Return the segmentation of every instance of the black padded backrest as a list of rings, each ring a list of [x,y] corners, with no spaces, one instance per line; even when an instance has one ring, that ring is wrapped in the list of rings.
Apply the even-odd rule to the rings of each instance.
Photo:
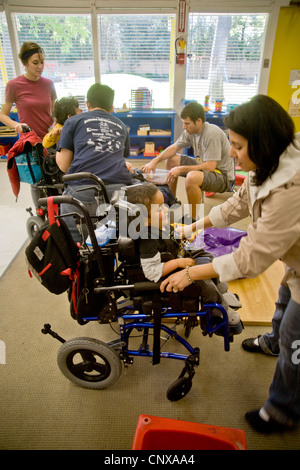
[[[139,264],[140,262],[139,256],[138,249],[136,244],[137,242],[129,238],[121,237],[119,237],[118,242],[118,247],[119,259],[122,261],[126,261],[126,263],[131,264]]]

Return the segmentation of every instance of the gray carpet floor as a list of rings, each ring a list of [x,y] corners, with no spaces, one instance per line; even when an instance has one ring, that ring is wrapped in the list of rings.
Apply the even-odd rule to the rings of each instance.
[[[248,450],[300,450],[300,430],[282,434],[263,435],[253,431],[244,418],[245,412],[262,406],[266,400],[277,358],[247,353],[241,349],[242,339],[264,333],[262,327],[247,326],[241,335],[236,336],[228,353],[224,351],[222,337],[203,337],[199,327],[194,329],[189,339],[192,345],[200,347],[200,365],[196,371],[191,391],[180,401],[170,402],[166,397],[167,388],[178,376],[182,368],[182,362],[163,358],[160,364],[153,366],[148,358],[135,358],[133,365],[126,369],[114,385],[102,391],[94,391],[74,385],[63,376],[57,365],[57,352],[60,346],[58,341],[41,333],[44,323],[50,323],[55,331],[66,339],[83,336],[108,341],[117,337],[109,326],[90,323],[81,327],[71,318],[66,293],[59,296],[51,294],[35,280],[28,277],[22,249],[0,282],[1,307],[0,324],[0,337],[2,349],[0,368],[1,399],[0,404],[0,449],[103,450],[130,450],[139,414],[147,414],[162,417],[245,430]],[[166,346],[172,350],[185,353],[180,346],[171,339]],[[178,332],[183,334],[183,326],[178,326]],[[4,362],[3,349],[4,345],[6,354]]]

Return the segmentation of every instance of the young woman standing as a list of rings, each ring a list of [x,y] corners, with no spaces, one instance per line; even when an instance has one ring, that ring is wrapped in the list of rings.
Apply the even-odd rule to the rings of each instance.
[[[45,55],[43,49],[37,44],[33,42],[25,42],[20,49],[19,57],[25,69],[24,74],[9,81],[6,86],[5,91],[5,103],[2,104],[0,115],[0,121],[7,126],[14,128],[19,135],[23,132],[22,126],[29,126],[38,136],[42,140],[47,133],[49,128],[53,122],[52,113],[56,97],[56,93],[54,83],[49,79],[42,77],[44,66]],[[19,123],[13,120],[8,116],[14,103],[18,111]]]

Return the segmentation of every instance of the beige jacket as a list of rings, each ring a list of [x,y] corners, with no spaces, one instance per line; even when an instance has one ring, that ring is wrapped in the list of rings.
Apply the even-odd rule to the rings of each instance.
[[[209,218],[214,226],[220,228],[227,226],[250,215],[252,220],[247,229],[247,236],[243,237],[237,250],[233,253],[215,258],[213,262],[214,268],[219,275],[221,281],[228,281],[244,277],[256,277],[278,259],[282,260],[286,266],[286,272],[281,284],[289,286],[293,300],[300,304],[300,132],[296,137],[296,147],[292,145],[281,155],[278,170],[259,187],[248,184],[251,178],[251,172],[237,193],[224,203],[215,207],[210,211]]]

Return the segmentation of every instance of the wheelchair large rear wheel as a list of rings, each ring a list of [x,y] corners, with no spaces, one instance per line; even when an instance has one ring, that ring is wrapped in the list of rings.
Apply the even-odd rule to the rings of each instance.
[[[77,385],[85,388],[100,389],[104,389],[113,384],[118,379],[121,374],[122,370],[121,360],[115,350],[102,341],[91,338],[80,337],[72,339],[65,342],[60,348],[58,352],[57,362],[60,369],[64,376]]]
[[[35,235],[40,229],[45,222],[45,220],[39,216],[32,216],[27,219],[26,226],[27,233],[29,237],[30,240],[34,238]]]

